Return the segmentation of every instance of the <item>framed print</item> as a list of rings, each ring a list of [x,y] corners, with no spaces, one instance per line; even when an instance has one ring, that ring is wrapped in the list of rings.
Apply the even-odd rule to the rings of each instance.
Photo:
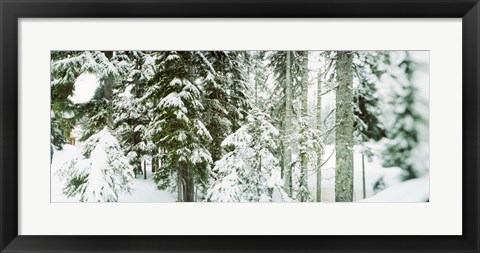
[[[1,157],[1,201],[0,252],[107,251],[219,251],[412,252],[416,251],[479,252],[478,118],[479,5],[477,0],[455,1],[259,1],[253,2],[223,1],[35,1],[1,1]]]

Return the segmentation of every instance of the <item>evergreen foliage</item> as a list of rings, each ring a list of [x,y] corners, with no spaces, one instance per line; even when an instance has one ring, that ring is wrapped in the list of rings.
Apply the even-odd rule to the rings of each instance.
[[[417,108],[417,104],[421,102],[416,100],[417,89],[414,82],[414,72],[417,67],[407,51],[398,66],[404,73],[395,77],[398,84],[395,90],[394,100],[390,103],[395,104],[393,112],[394,116],[387,129],[387,135],[386,148],[383,153],[384,167],[391,167],[393,166],[400,167],[403,171],[402,179],[405,180],[416,178],[424,174],[429,168],[418,159],[411,159],[418,155],[414,153],[420,144],[419,130],[428,125],[427,115],[421,115]],[[424,153],[425,150],[419,152]]]
[[[279,161],[271,152],[277,148],[275,141],[280,132],[268,121],[268,116],[261,112],[257,109],[253,109],[247,117],[247,123],[225,139],[221,144],[228,152],[223,156],[221,160],[217,161],[213,170],[215,172],[217,179],[208,190],[207,200],[214,202],[260,202],[285,201],[287,195],[283,191],[283,181],[281,180],[280,173]]]
[[[122,151],[116,138],[110,132],[107,128],[105,128],[87,139],[81,153],[64,166],[60,176],[64,177],[67,183],[63,191],[68,197],[79,196],[81,202],[116,202],[120,193],[125,192],[131,192],[131,186],[133,175],[133,171]]]
[[[206,183],[210,174],[210,167],[213,161],[207,145],[212,141],[212,137],[206,128],[202,115],[205,110],[202,99],[203,90],[202,83],[209,76],[201,76],[198,66],[205,62],[200,52],[165,52],[157,57],[157,72],[152,80],[144,98],[150,100],[156,105],[153,109],[153,117],[148,127],[155,145],[163,148],[167,151],[161,156],[161,169],[155,173],[154,178],[158,185],[159,189],[166,189],[170,184],[171,175],[175,173],[178,179],[177,186],[182,201],[193,201],[194,184],[202,185]]]
[[[313,201],[313,185],[307,185],[313,174],[317,182],[316,201],[321,201],[321,166],[332,156],[337,162],[326,169],[335,169],[336,201],[353,201],[353,164],[354,145],[362,146],[362,155],[383,160],[383,167],[398,167],[403,170],[402,181],[428,174],[428,107],[418,93],[417,70],[421,68],[408,52],[362,51],[323,51],[319,52],[299,51],[53,51],[51,55],[51,140],[56,149],[62,149],[68,141],[74,128],[82,130],[79,153],[62,167],[60,174],[64,181],[64,192],[67,196],[90,202],[117,201],[120,194],[132,191],[132,178],[151,164],[156,189],[175,191],[180,202],[201,201],[234,202]],[[83,74],[94,75],[98,80],[96,90],[92,98],[85,102],[73,102],[77,82]],[[373,142],[385,146],[383,152],[374,152],[369,147]],[[389,186],[388,180],[380,178],[375,188],[382,189]],[[332,153],[325,157],[325,149],[333,149]],[[315,63],[313,59],[322,59]]]
[[[380,64],[387,65],[389,64],[389,56],[387,52],[363,51],[356,54],[357,59],[354,65],[355,74],[358,79],[358,85],[355,90],[354,99],[354,127],[358,142],[363,143],[371,139],[377,141],[385,137],[386,137],[384,126],[380,121],[378,117],[383,113],[379,105],[379,96],[377,92],[376,82],[388,71],[384,68],[380,68]]]
[[[75,106],[69,98],[73,94],[75,81],[84,71],[83,64],[86,53],[82,53],[73,51],[53,51],[51,55],[51,139],[52,143],[56,148],[61,150],[63,145],[68,142],[68,138],[76,123],[74,116]]]

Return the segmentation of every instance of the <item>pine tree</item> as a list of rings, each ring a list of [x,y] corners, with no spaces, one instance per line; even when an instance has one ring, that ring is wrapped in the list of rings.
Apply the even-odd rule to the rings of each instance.
[[[149,126],[154,143],[166,151],[161,157],[161,168],[153,175],[159,189],[168,188],[172,182],[172,176],[176,175],[177,181],[178,201],[188,202],[195,201],[194,193],[196,184],[200,185],[205,184],[209,177],[212,158],[207,146],[212,138],[203,121],[202,114],[204,110],[202,95],[201,79],[208,77],[198,77],[197,66],[201,65],[203,60],[198,56],[198,52],[162,52],[157,59],[157,71],[151,82],[144,98],[157,105],[153,113],[154,117]]]
[[[355,54],[358,58],[358,62],[354,64],[355,72],[359,82],[358,86],[354,91],[354,127],[355,143],[361,144],[362,166],[363,198],[366,198],[365,165],[365,157],[371,160],[373,153],[369,147],[364,144],[371,140],[378,141],[386,136],[383,124],[380,122],[379,117],[382,113],[382,109],[378,106],[379,100],[375,83],[379,81],[386,72],[386,68],[379,66],[383,64],[389,65],[389,56],[388,52],[367,51],[362,51]]]
[[[80,154],[65,165],[62,169],[60,174],[66,182],[64,193],[69,197],[74,197],[78,196],[82,202],[114,202],[118,201],[119,194],[132,191],[132,186],[133,170],[123,153],[117,140],[106,126],[104,129],[88,138],[85,143]]]
[[[283,149],[284,147],[283,156],[283,162],[284,174],[285,188],[288,195],[292,196],[292,167],[291,149],[289,140],[291,132],[291,128],[292,112],[292,96],[291,67],[291,52],[287,50],[286,55],[286,63],[285,86],[285,106],[284,129],[284,140]]]
[[[302,79],[307,82],[308,78],[308,59],[305,55],[309,52],[295,51],[278,51],[270,54],[269,58],[270,62],[269,66],[272,68],[276,81],[276,87],[274,88],[273,107],[270,113],[272,115],[278,115],[277,122],[272,122],[282,130],[281,145],[282,169],[282,173],[285,184],[285,189],[289,196],[294,196],[296,192],[296,197],[303,198],[304,193],[308,195],[308,190],[306,186],[301,184],[305,183],[300,174],[305,175],[300,172],[296,175],[296,169],[301,162],[300,155],[294,156],[292,155],[302,151],[299,142],[306,143],[307,140],[301,138],[301,130],[306,131],[309,123],[308,120],[303,120],[299,108],[301,108],[301,101],[294,99],[296,97],[302,97]],[[308,158],[303,161],[307,161]]]
[[[234,133],[230,135],[223,141],[222,146],[227,152],[221,160],[217,161],[213,170],[218,175],[216,180],[208,190],[207,201],[218,202],[261,202],[284,201],[288,200],[286,193],[282,190],[283,182],[280,176],[280,169],[278,160],[271,152],[277,148],[275,139],[279,135],[279,131],[269,122],[268,116],[257,109],[253,109],[247,118],[247,123]]]
[[[292,183],[291,176],[291,169],[293,165],[290,143],[292,126],[293,114],[293,99],[295,92],[295,77],[299,72],[300,68],[299,59],[296,55],[295,51],[274,51],[269,53],[266,57],[269,62],[267,65],[273,72],[275,79],[275,85],[269,98],[270,107],[266,108],[270,115],[276,115],[272,119],[272,123],[282,132],[279,156],[281,156],[282,179],[284,177],[286,190],[291,196],[292,189],[291,188]]]
[[[389,57],[388,52],[363,51],[356,54],[358,58],[358,63],[354,64],[355,74],[359,81],[358,87],[354,91],[354,111],[355,119],[354,123],[355,129],[361,129],[360,133],[364,141],[371,139],[377,141],[385,137],[385,130],[378,116],[382,114],[382,112],[378,105],[379,99],[375,82],[379,82],[383,75],[387,73],[386,68],[382,68],[378,65],[384,64],[389,65]]]
[[[146,156],[152,157],[152,170],[156,171],[158,163],[158,149],[153,143],[150,134],[147,130],[148,123],[152,117],[150,112],[152,107],[151,103],[144,103],[141,98],[143,97],[147,83],[154,75],[154,65],[155,55],[151,52],[137,51],[125,52],[132,64],[131,70],[128,73],[125,85],[120,86],[113,101],[113,110],[114,128],[117,135],[126,155],[129,159],[130,163],[134,168],[135,174],[142,173],[142,162]]]
[[[91,71],[98,77],[100,84],[96,90],[93,98],[86,103],[77,105],[76,116],[79,120],[84,132],[80,140],[83,141],[87,139],[92,135],[99,132],[106,126],[113,130],[113,122],[115,121],[113,118],[114,97],[116,97],[118,87],[124,85],[124,81],[128,75],[131,65],[130,61],[124,52],[119,52],[107,51],[103,52],[99,51],[95,51],[88,54],[88,63],[83,63],[90,67]]]
[[[254,89],[253,96],[254,100],[253,104],[258,108],[265,111],[271,111],[272,104],[270,100],[271,94],[270,88],[268,87],[267,82],[269,71],[267,64],[268,64],[266,53],[265,51],[251,51],[250,53],[251,57],[250,70],[251,75],[253,79],[253,84]]]
[[[81,201],[117,201],[119,193],[130,190],[131,170],[116,138],[112,132],[112,107],[113,91],[115,82],[120,80],[124,71],[128,69],[127,59],[120,53],[116,54],[112,51],[102,52],[97,51],[93,52],[87,51],[73,57],[54,61],[52,68],[52,76],[56,76],[56,73],[66,73],[63,79],[53,81],[54,86],[64,84],[66,91],[73,93],[75,80],[82,73],[91,73],[97,75],[103,84],[93,99],[85,104],[75,105],[73,117],[84,124],[85,135],[81,139],[86,141],[81,154],[68,162],[62,173],[66,179],[65,194],[70,197],[79,195]],[[69,101],[65,91],[63,99]]]
[[[336,61],[336,77],[338,86],[336,96],[336,120],[337,124],[336,131],[336,158],[335,181],[335,197],[337,202],[349,202],[353,201],[353,110],[352,106],[353,102],[353,61],[353,56],[352,52],[346,51],[337,52]]]
[[[416,149],[426,141],[420,141],[420,137],[419,130],[428,125],[426,118],[427,116],[422,115],[418,110],[418,105],[420,102],[417,97],[417,89],[415,85],[414,78],[415,71],[417,67],[415,63],[408,52],[405,52],[405,56],[398,66],[403,71],[402,76],[405,78],[397,77],[398,85],[395,89],[395,96],[392,102],[394,120],[388,125],[386,133],[387,137],[386,148],[383,154],[384,167],[399,167],[403,170],[402,179],[405,180],[416,178],[423,175],[429,169],[423,161],[417,162],[425,158],[416,159],[417,155],[427,152],[421,149]]]
[[[245,69],[242,63],[244,55],[240,52],[217,51],[196,52],[202,61],[198,67],[198,75],[206,77],[202,81],[205,110],[203,114],[206,128],[208,129],[212,137],[212,141],[209,147],[213,162],[217,161],[222,156],[221,143],[224,139],[241,125],[245,116],[245,112],[248,110],[249,104],[246,99]]]
[[[76,80],[82,73],[92,71],[85,62],[88,58],[89,52],[68,51],[52,51],[51,56],[51,139],[52,143],[57,149],[61,150],[63,145],[67,142],[71,132],[76,124],[75,111],[75,104],[68,98],[74,94],[74,85]]]
[[[322,137],[324,124],[324,120],[322,117],[322,95],[323,97],[322,90],[323,84],[325,81],[325,77],[327,74],[328,68],[329,67],[325,66],[327,61],[323,55],[320,55],[320,63],[324,65],[319,69],[317,79],[317,83],[316,106],[316,129],[319,136]],[[317,158],[316,163],[316,202],[321,202],[322,188],[322,169],[321,171],[323,160],[322,162],[322,158],[324,151],[323,146],[323,142],[320,142],[320,137],[319,142],[316,148],[316,154]]]
[[[300,121],[300,131],[299,148],[300,164],[301,168],[299,182],[299,199],[303,202],[309,200],[308,177],[308,152],[310,151],[308,143],[310,141],[308,138],[308,132],[312,130],[309,123],[308,108],[308,51],[303,51],[298,53],[301,59],[301,69],[299,79],[300,77],[301,94]]]

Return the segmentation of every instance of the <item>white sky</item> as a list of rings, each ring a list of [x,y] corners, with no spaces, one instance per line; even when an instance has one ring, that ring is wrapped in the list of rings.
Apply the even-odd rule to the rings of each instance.
[[[99,86],[98,79],[95,75],[87,73],[82,73],[77,79],[74,85],[75,85],[74,90],[74,94],[70,97],[71,101],[78,104],[79,103],[84,103],[89,101],[93,96],[95,92],[95,89]]]

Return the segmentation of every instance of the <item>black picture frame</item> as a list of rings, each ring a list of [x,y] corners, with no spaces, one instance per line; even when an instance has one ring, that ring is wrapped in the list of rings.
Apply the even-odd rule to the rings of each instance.
[[[0,0],[1,33],[0,62],[0,104],[0,252],[187,252],[193,251],[202,252],[308,252],[479,252],[479,157],[479,89],[480,5],[478,0],[281,0],[125,0],[114,1],[76,0],[67,1],[48,0]],[[463,179],[462,236],[26,236],[18,235],[18,100],[18,18],[54,18],[58,17],[82,18],[210,17],[232,17],[253,18],[300,17],[320,18],[337,17],[356,18],[360,17],[379,18],[462,18],[463,105],[463,142],[462,167]]]

